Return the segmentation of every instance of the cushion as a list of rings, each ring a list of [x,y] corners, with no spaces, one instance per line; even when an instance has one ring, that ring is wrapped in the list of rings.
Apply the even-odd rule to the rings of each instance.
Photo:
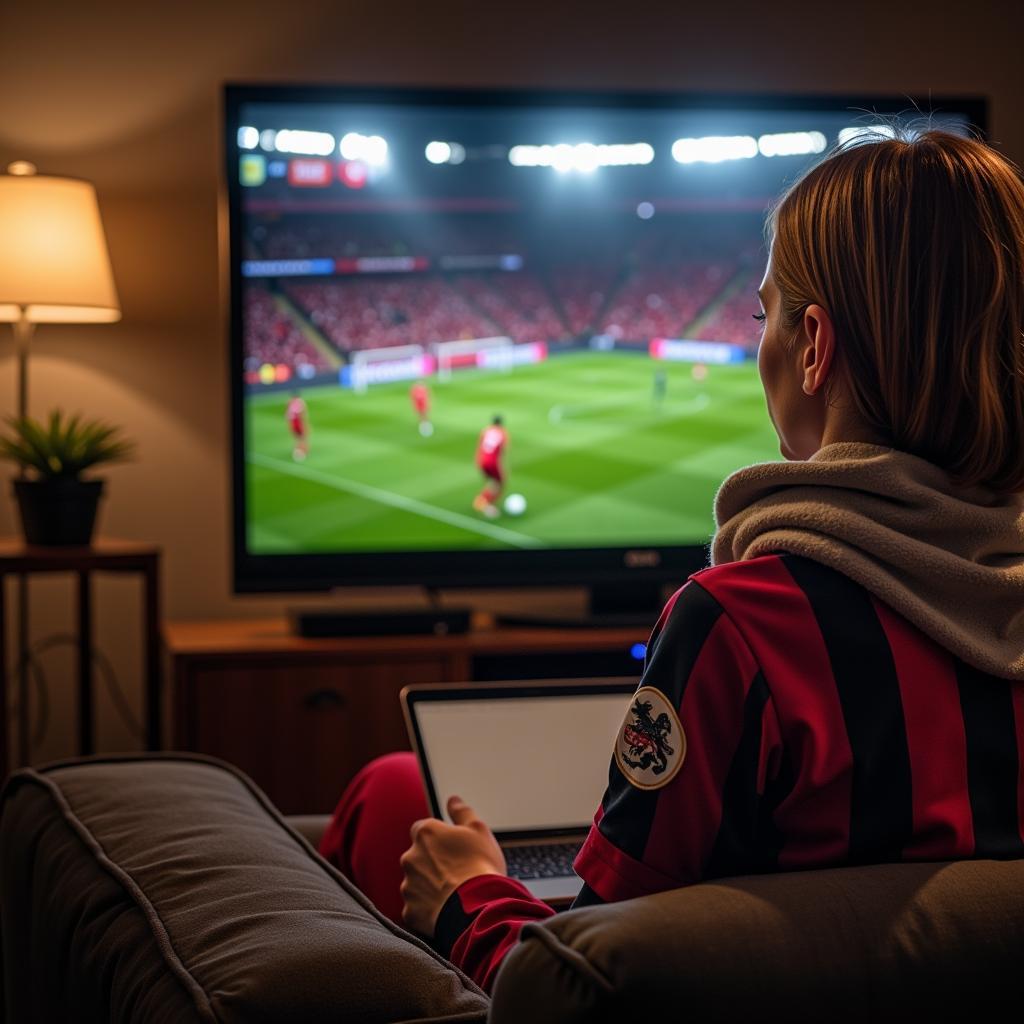
[[[660,1007],[659,1017],[690,1022],[782,1021],[791,1022],[871,1022],[930,1020],[1000,1020],[999,1006],[1017,1006],[1020,998],[1020,959],[1024,944],[1024,861],[969,861],[844,868],[724,880],[616,904],[572,911],[524,928],[521,944],[508,955],[495,984],[491,1020],[496,1024],[527,1020],[532,1024],[633,1020],[639,1007]]]
[[[87,759],[14,774],[0,797],[0,921],[7,1020],[191,1022],[301,1022],[483,1021],[489,1001],[468,979],[420,941],[384,919],[351,884],[316,854],[243,774],[210,759],[185,755]]]
[[[314,849],[318,849],[323,836],[330,821],[330,815],[288,815],[285,819],[288,825],[300,834]]]

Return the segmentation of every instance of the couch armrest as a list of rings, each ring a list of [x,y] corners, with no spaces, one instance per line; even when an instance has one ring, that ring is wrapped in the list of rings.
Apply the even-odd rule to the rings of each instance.
[[[20,772],[11,777],[0,798],[0,930],[6,1020],[85,1020],[239,1024],[251,1021],[483,1021],[489,1001],[467,978],[418,940],[382,917],[348,881],[315,854],[246,777],[220,762],[180,755],[86,759]]]
[[[297,832],[315,849],[319,849],[319,844],[330,820],[330,815],[294,815],[284,818],[288,825]]]
[[[505,958],[493,994],[491,1024],[623,1021],[639,1006],[670,1008],[670,1017],[694,1022],[755,1020],[838,1024],[919,1020],[999,1020],[999,1006],[1016,1006],[1020,1000],[1020,958],[1024,943],[1024,861],[968,861],[856,867],[721,880],[631,901],[572,911],[524,928],[521,943]]]

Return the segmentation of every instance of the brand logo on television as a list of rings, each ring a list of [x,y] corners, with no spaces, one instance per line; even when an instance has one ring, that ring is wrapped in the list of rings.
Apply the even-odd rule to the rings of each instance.
[[[661,565],[661,556],[659,552],[655,550],[633,550],[625,552],[624,559],[624,563],[627,568],[652,568]]]

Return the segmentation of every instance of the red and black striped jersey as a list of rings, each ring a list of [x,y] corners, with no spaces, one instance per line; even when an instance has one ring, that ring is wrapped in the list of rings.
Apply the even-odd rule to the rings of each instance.
[[[668,603],[652,635],[640,690],[619,736],[606,792],[576,864],[587,900],[617,901],[723,876],[839,865],[985,857],[1024,857],[1024,684],[985,674],[954,657],[862,588],[831,568],[797,556],[775,555],[713,567],[696,574]],[[487,986],[524,921],[548,916],[517,883],[492,876],[483,893],[480,878],[464,883],[442,911],[438,936],[443,948]]]

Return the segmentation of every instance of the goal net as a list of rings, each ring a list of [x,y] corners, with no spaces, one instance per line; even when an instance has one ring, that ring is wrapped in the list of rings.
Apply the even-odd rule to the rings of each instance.
[[[459,341],[442,342],[434,344],[433,349],[439,380],[450,380],[453,369],[473,367],[511,371],[515,363],[515,346],[511,338],[503,336]]]
[[[406,345],[356,351],[350,355],[350,380],[353,390],[364,393],[370,384],[411,379],[431,372],[430,360],[425,356],[423,345]]]

